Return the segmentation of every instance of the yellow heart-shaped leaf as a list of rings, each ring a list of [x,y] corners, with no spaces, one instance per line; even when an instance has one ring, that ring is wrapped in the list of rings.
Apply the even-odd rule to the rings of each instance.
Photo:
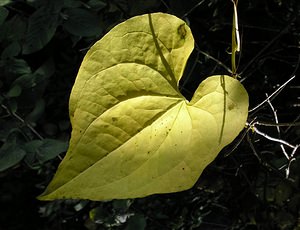
[[[160,13],[155,13],[132,18],[116,26],[90,49],[82,63],[70,97],[70,117],[73,129],[68,152],[60,165],[54,178],[46,190],[39,198],[45,200],[66,198],[98,200],[120,199],[142,197],[152,194],[175,192],[191,188],[195,183],[206,166],[213,161],[222,148],[234,140],[245,125],[248,112],[248,94],[238,80],[222,75],[209,77],[199,85],[191,101],[187,101],[178,90],[178,83],[183,73],[188,58],[194,46],[194,41],[189,27],[180,19],[171,15]]]

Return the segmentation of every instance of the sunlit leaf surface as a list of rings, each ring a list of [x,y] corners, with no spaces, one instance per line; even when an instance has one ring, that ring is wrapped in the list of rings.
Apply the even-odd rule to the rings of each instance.
[[[46,190],[39,198],[45,200],[68,198],[75,198],[95,200],[104,200],[143,197],[151,194],[175,192],[191,188],[207,165],[213,161],[222,148],[231,142],[244,127],[248,112],[248,96],[242,85],[230,76],[211,76],[201,83],[190,102],[185,99],[178,90],[178,83],[182,75],[188,58],[194,46],[194,41],[189,27],[181,20],[172,15],[157,13],[134,17],[116,26],[90,49],[83,61],[70,97],[70,116],[73,130],[67,154],[61,163],[54,178]]]

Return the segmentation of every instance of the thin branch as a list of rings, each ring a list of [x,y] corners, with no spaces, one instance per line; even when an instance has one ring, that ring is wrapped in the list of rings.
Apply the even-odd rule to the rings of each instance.
[[[291,154],[291,158],[293,158],[297,150],[300,146],[299,144],[297,145],[296,145],[292,153]]]
[[[252,124],[254,125],[264,126],[275,127],[287,127],[285,126],[291,127],[296,126],[300,126],[300,122],[283,123],[281,123],[273,124],[275,123],[261,122],[257,121]]]
[[[271,100],[267,100],[268,103],[273,113],[276,125],[277,123],[278,125],[278,117],[276,112],[273,106],[270,101]],[[280,146],[285,156],[289,156],[288,155],[285,149],[283,144],[280,144]],[[281,138],[281,135],[279,126],[276,126],[276,127],[278,133],[278,137]],[[266,93],[266,95],[268,99],[268,95]]]
[[[296,157],[295,159],[294,156],[300,145],[296,145],[295,148],[294,147],[292,154],[291,152],[291,157],[289,161],[288,165],[286,169],[286,178],[290,177],[289,176],[291,163],[294,161],[296,161]]]
[[[26,126],[41,140],[45,139],[34,129],[34,128],[16,113],[11,111],[9,108],[2,104],[1,103],[1,107],[7,111],[7,113],[14,117]]]
[[[232,74],[232,70],[229,68],[223,63],[217,59],[205,52],[201,50],[196,46],[198,52],[202,54],[208,58],[214,61],[219,65],[225,69],[225,70],[231,74]]]
[[[254,126],[252,126],[253,131],[254,131],[258,134],[264,137],[269,140],[279,143],[283,144],[289,147],[294,149],[295,148],[297,147],[283,140],[276,138],[270,136],[260,131]],[[289,158],[291,157],[287,156],[286,155],[287,159],[291,159]]]
[[[204,0],[201,1],[191,8],[188,12],[184,14],[181,18],[184,18],[188,15],[198,7],[206,1]]]
[[[290,167],[292,162],[296,160],[295,158],[292,158],[289,162],[285,171],[286,171],[286,179],[288,179],[290,172]]]
[[[252,142],[248,133],[247,134],[247,140],[249,144],[251,149],[252,149],[252,151],[260,163],[262,162],[262,161],[257,152]]]
[[[291,24],[291,22],[286,26],[284,26],[286,27],[282,29],[280,33],[275,36],[269,43],[254,56],[247,64],[244,68],[239,74],[239,75],[243,75],[243,74],[252,64],[259,56],[263,53],[277,40],[285,33],[286,33],[289,28]]]
[[[296,122],[300,119],[300,113],[296,118],[295,120],[294,118],[294,120],[290,126],[289,124],[289,126],[285,131],[284,129],[284,133],[286,133],[290,130],[292,126],[295,126],[293,125],[292,124],[300,124],[300,122]]]
[[[163,5],[169,10],[170,10],[169,6],[168,5],[164,0],[160,0]]]
[[[240,145],[244,138],[247,134],[248,132],[251,128],[252,127],[248,127],[248,129],[243,132],[238,140],[228,152],[224,154],[224,157],[228,157],[232,152],[236,150],[239,145]]]
[[[254,111],[260,107],[269,100],[275,95],[279,93],[287,84],[295,78],[295,75],[293,76],[282,85],[277,89],[268,97],[262,102],[253,108],[249,110],[249,113],[253,111]]]

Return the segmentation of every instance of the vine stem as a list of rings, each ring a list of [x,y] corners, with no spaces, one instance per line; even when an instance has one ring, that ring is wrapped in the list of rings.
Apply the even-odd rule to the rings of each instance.
[[[237,8],[238,0],[231,0],[233,4],[234,11],[233,14],[232,33],[232,46],[231,57],[232,73],[233,77],[237,78],[236,77],[237,73],[236,62],[236,53],[240,51],[240,39],[238,25],[238,19]]]

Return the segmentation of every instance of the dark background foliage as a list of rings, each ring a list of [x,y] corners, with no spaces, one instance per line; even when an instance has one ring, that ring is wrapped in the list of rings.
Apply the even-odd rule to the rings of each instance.
[[[196,43],[196,47],[190,59],[180,86],[183,94],[189,99],[199,83],[208,76],[215,74],[229,74],[226,66],[230,66],[231,29],[233,7],[230,0],[171,0],[20,0],[0,0],[0,178],[0,230],[36,229],[86,229],[90,230],[105,229],[232,229],[265,229],[300,230],[299,150],[295,151],[293,160],[286,159],[279,144],[260,136],[253,130],[245,130],[234,143],[222,151],[214,162],[207,168],[193,188],[187,191],[171,194],[155,195],[139,199],[104,202],[93,202],[82,200],[69,200],[46,202],[40,202],[36,198],[50,181],[67,148],[71,129],[68,116],[68,98],[82,59],[89,48],[115,25],[135,15],[159,11],[173,14],[185,20],[191,27]],[[300,144],[299,114],[299,87],[297,69],[299,64],[300,18],[300,4],[298,0],[240,0],[238,5],[240,29],[242,40],[242,51],[239,57],[238,73],[250,96],[250,108],[256,106],[293,76],[297,76],[270,102],[277,112],[279,123],[287,123],[280,127],[280,136],[275,126],[258,126],[260,130],[273,137],[282,139],[294,145]],[[248,122],[257,121],[275,124],[274,113],[266,102],[264,105],[250,113]],[[288,154],[292,152],[292,148],[286,147]],[[286,169],[290,170],[286,179]]]

